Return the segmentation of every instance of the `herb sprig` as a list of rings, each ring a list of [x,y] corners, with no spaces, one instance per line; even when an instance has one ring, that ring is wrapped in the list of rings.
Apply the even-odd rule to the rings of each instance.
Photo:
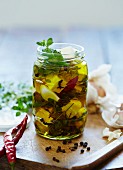
[[[11,108],[11,109],[16,111],[16,116],[20,116],[21,113],[24,112],[28,113],[29,111],[32,107],[32,87],[31,87],[25,83],[21,83],[17,84],[8,82],[2,82],[4,83],[0,83],[0,109],[3,109],[7,107]]]
[[[47,39],[49,40],[44,40],[40,42],[37,42],[37,45],[45,47],[47,47],[41,51],[51,53],[54,52],[48,47],[53,44],[53,39],[51,38]]]
[[[44,40],[40,42],[37,42],[37,45],[44,47],[42,50],[43,53],[41,54],[47,58],[44,59],[44,63],[49,65],[52,64],[56,65],[57,66],[65,66],[69,65],[64,61],[64,59],[61,53],[62,52],[60,52],[55,49],[50,48],[50,47],[53,43],[53,39],[51,38],[47,39],[49,40]]]

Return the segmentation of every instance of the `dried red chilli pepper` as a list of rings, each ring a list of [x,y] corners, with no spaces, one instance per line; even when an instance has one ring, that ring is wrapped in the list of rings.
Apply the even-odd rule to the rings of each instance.
[[[62,94],[67,92],[73,90],[76,85],[78,80],[78,76],[75,77],[68,82],[67,85],[59,94],[60,98],[62,95]]]
[[[21,127],[19,131],[17,132],[16,137],[12,139],[11,130],[6,133],[5,133],[4,137],[4,141],[5,145],[6,153],[8,160],[9,164],[10,162],[11,169],[14,169],[14,165],[16,161],[16,151],[15,144],[17,144],[19,140],[22,136],[25,129],[26,128],[27,120],[28,117],[26,115],[26,118],[25,118],[23,123],[21,123]]]
[[[13,139],[15,145],[16,145],[22,136],[26,128],[28,116],[26,115],[25,117],[20,124],[19,124],[15,127],[11,129],[11,133],[12,135],[15,134],[14,138]],[[3,146],[0,150],[0,157],[2,157],[5,153],[5,147]]]
[[[26,128],[28,116],[26,115],[22,122],[14,128],[10,129],[9,132],[11,135],[11,137],[14,133],[15,134],[14,138],[12,140],[16,146],[17,142],[18,143],[24,132]],[[0,157],[2,157],[5,153],[5,147],[5,146],[1,148],[3,149],[0,149]]]
[[[17,125],[16,127],[11,129],[11,133],[12,135],[16,133],[17,133],[17,131],[21,128],[21,124]],[[0,157],[2,157],[5,153],[5,146],[3,146],[0,150]]]
[[[18,143],[24,132],[26,128],[28,118],[27,114],[21,123],[20,126],[20,128],[17,132],[13,139],[15,145]]]
[[[16,150],[13,139],[12,138],[11,130],[7,131],[4,135],[4,142],[6,153],[7,158],[9,163],[11,167],[11,170],[14,170],[14,166],[16,161]]]

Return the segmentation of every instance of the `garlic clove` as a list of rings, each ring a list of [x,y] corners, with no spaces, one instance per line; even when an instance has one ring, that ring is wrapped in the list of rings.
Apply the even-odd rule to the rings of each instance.
[[[92,103],[96,103],[98,99],[98,95],[97,90],[90,84],[92,83],[88,83],[88,87],[87,98],[87,104]]]
[[[115,131],[110,131],[109,128],[106,127],[103,131],[103,135],[101,136],[106,137],[108,137],[108,141],[110,141],[114,139],[116,139],[120,137],[122,133],[120,129],[114,130]]]

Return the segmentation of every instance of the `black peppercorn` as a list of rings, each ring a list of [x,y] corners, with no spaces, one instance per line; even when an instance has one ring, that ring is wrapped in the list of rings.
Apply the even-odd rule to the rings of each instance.
[[[51,150],[51,146],[49,146],[44,149],[47,151]]]
[[[57,158],[53,157],[53,161],[57,160],[55,159]]]
[[[73,143],[75,144],[73,145],[78,147],[78,143]]]
[[[80,153],[82,153],[80,154],[84,153],[84,149],[81,149]]]
[[[83,145],[84,148],[86,148],[88,144],[87,142],[84,142]]]
[[[88,145],[87,141],[86,143],[85,141],[84,144]]]
[[[45,150],[48,151],[49,151],[49,147],[46,147]]]
[[[67,144],[67,140],[63,140],[63,144]]]
[[[66,153],[65,149],[62,149],[61,151],[62,153]]]
[[[75,148],[73,147],[68,148],[72,151],[75,151]]]
[[[49,146],[49,151],[51,148],[51,146]]]
[[[76,149],[79,147],[75,146],[72,148]]]
[[[71,151],[75,151],[74,147],[73,149],[72,147]]]
[[[56,151],[58,154],[60,152],[58,148]]]
[[[59,164],[60,161],[55,157],[53,157],[53,161],[58,162]]]
[[[61,152],[61,146],[58,146],[56,152],[58,152],[56,153]]]
[[[83,146],[83,142],[80,142],[80,146]]]
[[[72,143],[72,142],[71,138],[69,141],[68,139],[68,143]]]
[[[87,151],[90,151],[90,147],[87,147]]]
[[[57,158],[55,161],[59,163],[60,162]]]
[[[58,148],[56,148],[60,151],[61,150],[61,146],[58,146]]]

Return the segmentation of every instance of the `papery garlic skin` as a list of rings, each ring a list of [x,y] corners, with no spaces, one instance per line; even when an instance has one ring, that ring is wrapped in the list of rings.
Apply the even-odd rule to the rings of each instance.
[[[111,106],[106,109],[103,109],[102,113],[102,117],[107,124],[112,127],[117,128],[123,128],[123,110],[117,109],[117,107],[116,106],[112,104],[113,105],[109,105]]]
[[[87,104],[92,103],[96,103],[98,100],[98,94],[96,89],[92,86],[90,82],[88,82],[88,86],[87,99]]]
[[[109,108],[111,104],[112,103],[116,100],[118,95],[117,96],[117,91],[115,86],[111,83],[109,72],[111,69],[111,65],[106,64],[102,64],[104,65],[99,66],[96,70],[92,71],[89,75],[88,89],[87,98],[87,104],[94,103],[100,105],[100,108],[105,109]]]
[[[117,123],[122,125],[123,123],[123,111],[119,111],[118,113],[117,111],[118,118]]]
[[[97,81],[98,78],[99,80],[101,76],[102,77],[106,75],[111,69],[111,65],[107,64],[102,64],[104,65],[101,65],[96,69],[91,72],[90,72],[89,76],[89,80],[92,80]]]
[[[92,71],[89,75],[88,89],[87,98],[87,102],[88,112],[91,113],[96,113],[99,111],[99,106],[101,111],[102,109],[102,117],[105,122],[110,126],[116,128],[123,128],[123,110],[117,110],[117,108],[123,108],[119,106],[119,102],[121,104],[123,101],[123,96],[119,96],[117,93],[117,89],[116,88],[111,82],[109,72],[111,69],[111,65],[106,64],[102,64],[104,65],[99,66],[96,70]],[[110,138],[112,138],[111,135]],[[95,108],[94,106],[95,104]],[[96,107],[97,105],[98,107]]]
[[[102,134],[103,132],[103,137],[108,137],[110,134],[109,128],[106,127],[103,131]]]
[[[115,131],[110,131],[109,128],[106,127],[103,131],[103,133],[102,131],[103,135],[102,133],[103,137],[108,137],[108,141],[110,141],[114,139],[118,139],[121,135],[122,133],[120,129],[114,130]]]
[[[116,88],[111,82],[109,72],[111,69],[111,65],[107,64],[104,64],[102,65],[95,70],[90,73],[89,76],[89,81],[96,85],[97,87],[101,87],[105,92],[106,94],[107,95],[103,97],[108,97],[106,96],[110,97],[111,100],[115,100],[117,96],[117,92]]]

